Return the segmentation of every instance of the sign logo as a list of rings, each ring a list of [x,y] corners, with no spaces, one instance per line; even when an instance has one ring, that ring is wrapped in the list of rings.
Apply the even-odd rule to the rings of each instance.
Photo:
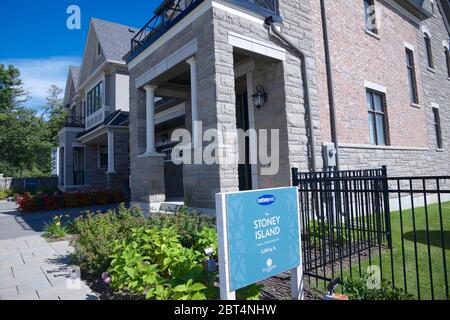
[[[276,200],[275,196],[271,195],[263,195],[258,198],[257,197],[257,202],[259,205],[266,206],[273,204]]]

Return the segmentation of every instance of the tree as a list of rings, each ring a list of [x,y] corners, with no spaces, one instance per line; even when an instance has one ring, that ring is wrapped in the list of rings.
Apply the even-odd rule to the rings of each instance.
[[[55,85],[53,83],[47,91],[48,95],[46,98],[47,104],[43,108],[42,118],[47,120],[46,124],[48,128],[48,140],[52,142],[56,147],[57,140],[57,136],[58,132],[61,128],[64,122],[65,114],[63,106],[63,101],[60,96],[62,93],[64,91]]]
[[[7,113],[11,112],[16,109],[22,108],[24,103],[30,100],[28,91],[23,88],[23,83],[20,77],[20,71],[12,65],[9,65],[6,69],[3,64],[0,64],[0,113]]]

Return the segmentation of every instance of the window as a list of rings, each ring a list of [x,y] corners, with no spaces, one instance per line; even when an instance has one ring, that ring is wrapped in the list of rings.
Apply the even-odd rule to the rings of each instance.
[[[375,5],[374,0],[364,0],[365,20],[365,26],[366,30],[373,33],[378,34],[377,25],[376,27],[376,22]]]
[[[442,135],[439,110],[438,108],[433,108],[433,124],[435,129],[436,139],[436,146],[438,149],[442,149],[443,148],[442,139]]]
[[[445,48],[446,63],[447,67],[448,76],[450,79],[450,52],[449,48]]]
[[[415,70],[414,55],[413,51],[407,48],[406,51],[406,59],[408,76],[409,92],[411,100],[411,103],[416,104],[420,103],[419,102],[418,97],[418,92],[416,78]]]
[[[432,52],[431,39],[429,35],[425,33],[424,37],[426,53],[427,60],[428,66],[429,68],[434,69],[434,66]]]
[[[370,143],[376,145],[387,145],[386,131],[385,102],[384,95],[380,93],[371,90],[367,90],[366,94],[366,98],[368,110],[369,131],[370,137]]]
[[[101,47],[100,43],[98,43],[97,48],[97,56],[100,56],[101,54]]]
[[[254,3],[261,7],[262,7],[275,13],[278,13],[278,7],[277,9],[278,1],[276,0],[247,0],[251,3]]]
[[[100,146],[99,149],[99,167],[102,169],[107,169],[108,167],[108,147],[106,146]]]
[[[103,93],[102,82],[99,83],[99,84],[95,86],[92,90],[88,92],[87,97],[87,116],[88,116],[94,113],[98,110],[103,107]]]

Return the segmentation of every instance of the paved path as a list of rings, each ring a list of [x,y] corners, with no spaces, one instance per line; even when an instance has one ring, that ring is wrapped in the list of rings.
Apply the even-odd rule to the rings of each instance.
[[[16,204],[12,202],[0,201],[0,300],[86,300],[97,299],[94,293],[81,281],[71,280],[70,275],[74,269],[70,266],[69,254],[74,249],[69,246],[68,241],[48,242],[41,236],[45,223],[51,221],[54,216],[58,214],[68,215],[73,218],[79,215],[81,211],[105,211],[118,205],[97,206],[21,214],[17,210]]]
[[[43,232],[45,223],[51,221],[54,216],[58,214],[68,215],[73,218],[79,215],[81,211],[86,211],[90,210],[95,212],[99,210],[103,212],[109,209],[116,208],[117,205],[96,206],[80,208],[60,209],[56,210],[27,213],[22,214],[17,211],[17,205],[13,202],[0,201],[0,240],[9,239],[40,234]]]
[[[69,265],[70,261],[69,256],[73,248],[69,246],[68,241],[48,242],[39,235],[0,240],[0,300],[96,300],[97,298],[93,292],[82,281],[76,280],[71,280],[70,274],[73,270]]]

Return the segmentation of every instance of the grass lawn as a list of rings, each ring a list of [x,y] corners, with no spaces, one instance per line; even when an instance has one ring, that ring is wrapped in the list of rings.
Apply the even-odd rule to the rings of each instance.
[[[394,272],[392,280],[391,255],[390,250],[384,250],[381,256],[383,278],[394,284],[397,288],[401,288],[413,295],[416,299],[420,296],[420,300],[432,299],[432,290],[434,294],[434,299],[447,299],[445,277],[447,277],[447,283],[450,283],[450,202],[442,203],[442,222],[445,240],[442,244],[441,222],[438,205],[429,205],[426,213],[425,207],[416,208],[413,215],[412,210],[404,210],[391,213],[392,245],[393,268]],[[372,265],[380,265],[380,256],[376,253],[372,258]],[[359,276],[359,269],[355,264],[352,268],[352,276]],[[369,265],[368,258],[362,262],[362,272],[366,270]],[[344,271],[344,276],[349,276],[350,272],[349,268]],[[444,271],[444,260],[447,268],[447,275]],[[427,214],[428,212],[428,227],[429,233],[427,233]],[[412,224],[415,219],[415,232]],[[430,260],[432,273],[430,277]],[[417,241],[417,247],[414,241],[415,237]],[[373,250],[374,254],[379,250]]]

